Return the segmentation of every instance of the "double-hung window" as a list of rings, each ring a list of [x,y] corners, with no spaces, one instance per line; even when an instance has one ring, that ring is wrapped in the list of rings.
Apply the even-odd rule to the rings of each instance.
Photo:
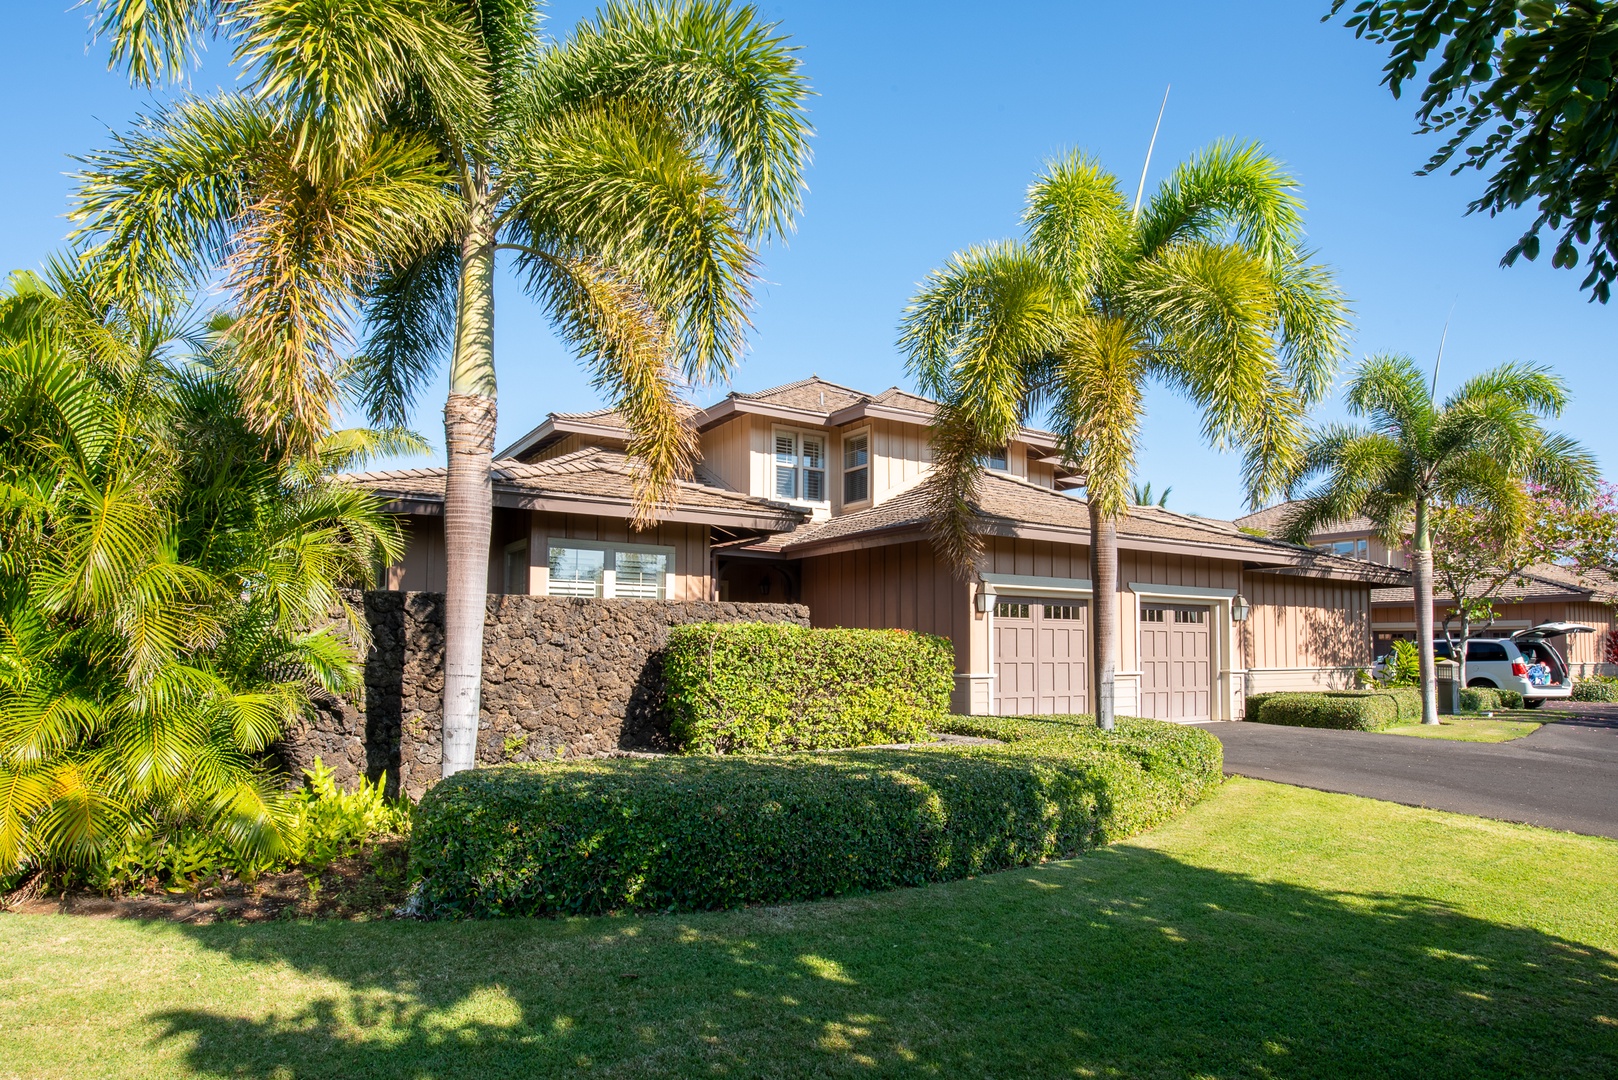
[[[1001,447],[990,451],[983,456],[982,463],[985,468],[992,471],[1005,472],[1009,471],[1009,452],[1007,447]]]
[[[562,596],[668,600],[674,569],[674,549],[670,547],[552,538],[548,542],[548,570],[547,595]]]
[[[843,455],[843,504],[856,504],[867,501],[870,496],[870,471],[869,432],[863,430],[844,436],[842,441]]]
[[[824,435],[777,428],[774,432],[774,494],[776,498],[797,502],[824,503],[828,500],[826,481],[826,440]]]

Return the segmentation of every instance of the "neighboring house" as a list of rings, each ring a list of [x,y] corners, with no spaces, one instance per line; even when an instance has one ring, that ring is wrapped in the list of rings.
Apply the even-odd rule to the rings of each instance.
[[[1493,599],[1499,617],[1489,626],[1473,630],[1474,637],[1502,638],[1543,623],[1567,622],[1592,626],[1596,632],[1569,635],[1553,642],[1566,659],[1574,676],[1618,673],[1618,612],[1618,581],[1599,571],[1580,572],[1563,566],[1545,564],[1528,567],[1519,578],[1510,579]],[[1323,551],[1346,553],[1396,567],[1409,564],[1403,550],[1392,550],[1376,536],[1369,519],[1357,517],[1312,534],[1310,543]],[[1378,656],[1385,654],[1394,639],[1414,640],[1415,608],[1412,588],[1403,585],[1375,590],[1371,601],[1374,650]],[[1236,526],[1267,534],[1277,531],[1289,504],[1284,503],[1236,520]],[[1441,635],[1443,620],[1454,605],[1454,597],[1434,595],[1435,628]]]
[[[927,539],[922,482],[929,468],[933,402],[894,388],[874,396],[813,378],[757,393],[734,393],[692,417],[700,436],[701,461],[653,530],[629,530],[631,478],[624,425],[611,411],[554,415],[497,456],[490,592],[647,599],[804,602],[816,625],[913,629],[950,637],[957,657],[956,709],[976,713],[1063,713],[1088,711],[1088,513],[1082,500],[1062,492],[1083,482],[1061,459],[1055,436],[1027,428],[990,459],[977,510],[987,549],[979,569],[962,579],[936,557]],[[1371,590],[1405,581],[1405,572],[1244,533],[1235,524],[1136,507],[1119,527],[1121,611],[1119,713],[1174,719],[1228,719],[1239,715],[1247,692],[1347,685],[1371,660]],[[443,589],[443,468],[364,473],[353,479],[387,496],[409,523],[408,554],[386,575],[389,589]]]

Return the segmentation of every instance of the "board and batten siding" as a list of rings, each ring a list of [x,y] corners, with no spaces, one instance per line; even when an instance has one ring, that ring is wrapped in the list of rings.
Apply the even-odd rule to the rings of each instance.
[[[1513,631],[1548,622],[1572,622],[1595,627],[1595,633],[1570,635],[1559,644],[1576,677],[1594,674],[1618,674],[1618,666],[1607,662],[1606,658],[1618,642],[1618,619],[1612,606],[1596,602],[1561,600],[1542,600],[1529,602],[1497,604],[1496,630]],[[1408,634],[1415,617],[1414,605],[1379,605],[1375,611],[1373,625],[1375,630],[1390,630],[1397,634]],[[1434,634],[1442,637],[1442,623],[1447,604],[1435,603]]]
[[[639,533],[629,529],[626,519],[496,508],[491,533],[488,586],[490,593],[502,593],[505,546],[521,539],[529,540],[529,588],[538,588],[544,577],[534,571],[549,564],[545,544],[550,537],[663,546],[674,548],[674,589],[670,600],[708,600],[711,587],[708,530],[703,524],[662,523]],[[406,537],[405,557],[388,569],[384,577],[384,588],[405,591],[443,592],[446,582],[443,518],[438,516],[410,516],[400,521]]]
[[[1247,693],[1345,688],[1353,685],[1355,673],[1371,664],[1370,588],[1365,585],[1278,574],[1247,573],[1241,588],[1251,607],[1248,618],[1242,627],[1243,651],[1248,674]]]
[[[812,626],[912,630],[949,638],[954,646],[957,674],[973,671],[971,651],[973,623],[982,619],[972,611],[969,585],[954,576],[949,567],[935,555],[929,542],[917,541],[805,558],[801,565],[801,601],[810,607]]]

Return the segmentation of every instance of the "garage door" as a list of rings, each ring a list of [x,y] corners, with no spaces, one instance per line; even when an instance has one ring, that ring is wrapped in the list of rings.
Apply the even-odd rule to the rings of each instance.
[[[996,711],[1001,715],[1073,714],[1087,712],[1087,605],[1069,600],[1020,599],[995,603],[993,627],[995,665]]]
[[[1140,645],[1142,677],[1141,715],[1158,719],[1187,720],[1209,719],[1211,715],[1211,664],[1210,609],[1206,607],[1148,604],[1141,608]]]

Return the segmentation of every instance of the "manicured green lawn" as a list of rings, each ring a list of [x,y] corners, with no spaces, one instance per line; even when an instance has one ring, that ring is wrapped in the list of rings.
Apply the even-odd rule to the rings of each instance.
[[[466,924],[300,923],[192,927],[35,916],[0,918],[0,1077],[344,1077],[719,1076],[1610,1077],[1618,1074],[1618,843],[1235,778],[1209,800],[1151,835],[1068,862],[952,884],[826,903],[698,916]]]
[[[1526,710],[1497,711],[1494,718],[1463,716],[1442,717],[1438,726],[1418,724],[1385,729],[1380,733],[1457,741],[1495,743],[1511,741],[1529,735],[1545,722]]]

